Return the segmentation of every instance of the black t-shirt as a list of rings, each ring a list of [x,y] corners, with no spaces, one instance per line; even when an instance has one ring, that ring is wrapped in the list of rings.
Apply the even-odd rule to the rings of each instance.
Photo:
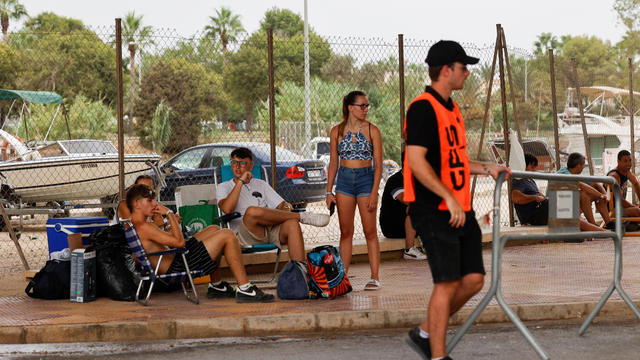
[[[441,165],[440,142],[439,140],[437,118],[434,110],[428,100],[420,100],[411,104],[407,112],[406,123],[406,144],[426,147],[428,150],[425,158],[434,170],[438,177],[440,177]],[[432,192],[421,184],[414,176],[414,186],[416,198],[415,204],[419,206],[425,206],[429,208],[436,208],[441,203],[442,198]],[[434,90],[429,86],[424,90],[432,95],[448,110],[452,111],[454,107],[453,102],[450,97],[447,102]]]
[[[385,237],[392,238],[404,238],[406,235],[404,225],[406,214],[407,205],[400,201],[395,199],[394,195],[397,196],[399,192],[403,192],[403,172],[400,170],[388,178],[383,191],[379,220],[382,232]]]
[[[531,219],[538,206],[538,201],[533,201],[526,204],[515,204],[514,202],[514,207],[519,220],[521,224],[527,224]],[[515,179],[512,183],[512,190],[518,190],[526,195],[539,195],[539,189],[537,185],[533,179]]]

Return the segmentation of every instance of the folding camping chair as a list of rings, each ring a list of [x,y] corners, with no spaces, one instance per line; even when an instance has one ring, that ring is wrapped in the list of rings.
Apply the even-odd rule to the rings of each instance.
[[[197,205],[200,200],[208,200],[209,204],[213,204],[217,205],[216,186],[217,188],[217,175],[214,170],[214,180],[216,185],[207,184],[191,185],[182,186],[177,188],[175,196],[177,208],[187,205]],[[276,258],[273,272],[271,277],[265,280],[263,279],[249,280],[253,283],[270,283],[274,281],[276,277],[282,250],[273,244],[254,244],[253,246],[247,247],[241,247],[241,252],[245,254],[271,251],[276,250]],[[241,216],[240,214],[235,212],[230,214],[222,215],[220,209],[216,206],[218,219],[222,227],[228,227],[227,222]],[[221,165],[222,179],[226,176],[233,176],[229,165]],[[254,177],[261,178],[262,172],[261,167],[253,167],[258,171],[252,170]]]
[[[196,304],[200,304],[193,280],[193,276],[203,276],[203,270],[190,270],[185,254],[189,252],[185,247],[179,248],[175,248],[157,252],[147,253],[143,247],[136,231],[129,219],[120,221],[124,226],[126,238],[130,248],[138,262],[142,267],[138,275],[140,280],[136,294],[136,301],[142,305],[147,306],[156,280],[162,281],[168,284],[179,280],[184,294],[188,300]],[[158,269],[163,256],[169,254],[176,254],[176,256],[182,256],[185,266],[186,271],[182,272],[172,273],[158,274]],[[150,282],[146,296],[143,301],[140,296],[145,280]],[[150,265],[149,256],[159,256],[158,263],[155,269]],[[190,286],[189,289],[184,285],[187,278]]]

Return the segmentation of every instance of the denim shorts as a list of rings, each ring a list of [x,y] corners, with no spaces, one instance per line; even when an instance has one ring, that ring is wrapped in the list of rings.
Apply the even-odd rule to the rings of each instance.
[[[374,173],[373,167],[351,168],[339,166],[338,171],[335,192],[343,194],[355,198],[369,196],[372,190]]]
[[[434,283],[458,280],[468,274],[474,273],[485,274],[482,255],[482,234],[473,211],[466,212],[465,226],[458,228],[454,228],[449,225],[450,213],[447,211],[431,210],[420,208],[412,204],[409,209],[409,213],[413,225],[422,242],[427,255]]]

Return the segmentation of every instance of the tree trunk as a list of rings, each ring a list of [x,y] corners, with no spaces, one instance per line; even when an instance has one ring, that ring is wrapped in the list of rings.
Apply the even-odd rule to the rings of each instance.
[[[245,109],[246,125],[247,129],[246,129],[249,133],[252,130],[254,121],[254,115],[253,113],[254,107],[253,103],[249,102],[248,101],[245,105]]]
[[[129,43],[130,59],[130,77],[131,77],[129,105],[129,115],[128,126],[127,130],[128,136],[133,136],[133,108],[135,89],[136,78],[135,69],[135,63],[136,43]]]
[[[2,29],[3,39],[6,44],[8,44],[8,32],[9,20],[8,16],[4,15],[2,15],[0,19],[1,27]]]

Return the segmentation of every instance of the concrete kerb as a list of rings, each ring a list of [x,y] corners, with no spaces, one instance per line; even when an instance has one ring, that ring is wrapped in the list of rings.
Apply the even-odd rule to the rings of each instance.
[[[119,322],[96,324],[47,325],[4,327],[0,328],[0,342],[6,344],[118,341],[157,340],[225,337],[232,336],[264,336],[282,334],[361,330],[371,329],[413,327],[420,323],[426,315],[426,309],[406,309],[402,310],[340,311],[336,312],[285,314],[236,318],[223,317],[199,319],[179,319],[159,321],[135,322]],[[563,320],[582,319],[596,306],[596,302],[531,305],[514,305],[513,309],[523,321]],[[636,318],[623,301],[610,301],[604,307],[596,319],[607,317]],[[496,304],[487,307],[478,319],[478,323],[493,323],[508,322],[508,318]],[[451,318],[450,325],[461,325],[474,308],[468,305]]]

